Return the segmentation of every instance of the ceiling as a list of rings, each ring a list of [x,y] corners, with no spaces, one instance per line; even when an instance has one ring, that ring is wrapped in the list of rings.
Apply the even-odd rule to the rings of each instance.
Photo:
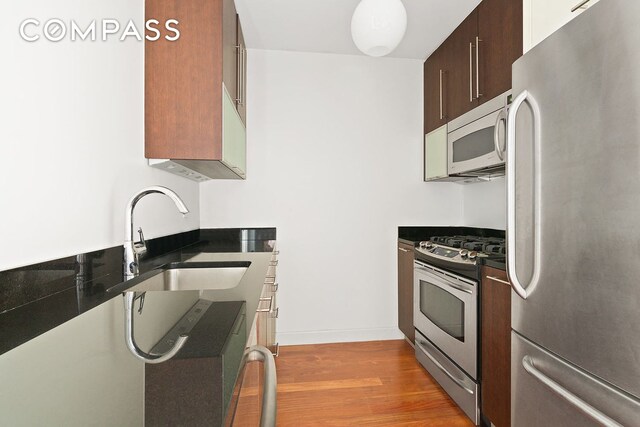
[[[248,48],[343,54],[363,54],[355,47],[350,34],[351,16],[360,0],[235,0],[240,16],[246,41]],[[407,11],[408,19],[407,31],[403,40],[396,50],[387,56],[401,58],[426,59],[471,11],[476,7],[480,0],[402,0]]]

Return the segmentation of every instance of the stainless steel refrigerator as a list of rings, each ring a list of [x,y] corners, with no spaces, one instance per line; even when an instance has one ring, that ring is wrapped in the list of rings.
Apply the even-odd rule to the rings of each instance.
[[[604,0],[593,6],[520,58],[513,66],[513,102],[509,108],[507,124],[508,271],[512,284],[512,426],[543,426],[640,425],[640,0]]]

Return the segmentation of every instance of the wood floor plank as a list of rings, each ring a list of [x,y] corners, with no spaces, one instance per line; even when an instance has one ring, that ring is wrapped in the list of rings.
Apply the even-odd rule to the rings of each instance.
[[[278,426],[434,426],[469,427],[472,423],[415,359],[413,348],[403,340],[295,346],[281,346],[280,357],[276,359],[278,378]]]

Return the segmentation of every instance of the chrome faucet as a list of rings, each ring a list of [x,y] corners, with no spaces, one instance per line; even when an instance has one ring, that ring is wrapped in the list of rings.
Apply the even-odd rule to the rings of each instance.
[[[160,186],[151,186],[140,191],[134,195],[128,203],[126,208],[125,225],[124,258],[124,273],[125,281],[138,275],[139,271],[139,260],[140,256],[146,253],[146,245],[141,227],[138,231],[142,241],[138,243],[134,243],[133,216],[133,212],[136,205],[140,199],[149,194],[158,193],[163,194],[172,199],[178,209],[183,215],[188,213],[189,211],[183,202],[177,194],[168,188]]]

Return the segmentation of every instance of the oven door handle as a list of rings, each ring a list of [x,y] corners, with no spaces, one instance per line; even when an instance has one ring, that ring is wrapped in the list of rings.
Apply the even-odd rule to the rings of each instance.
[[[436,275],[431,271],[416,264],[415,268],[442,281],[442,283],[452,288],[465,293],[469,294],[473,294],[473,290],[467,288],[457,283],[451,281],[447,278],[443,276]]]
[[[437,368],[439,369],[448,377],[461,388],[470,394],[474,395],[474,390],[470,389],[467,385],[465,385],[463,381],[458,378],[451,373],[439,362],[430,354],[428,349],[424,347],[424,344],[420,340],[416,340],[416,343],[418,346]]]

